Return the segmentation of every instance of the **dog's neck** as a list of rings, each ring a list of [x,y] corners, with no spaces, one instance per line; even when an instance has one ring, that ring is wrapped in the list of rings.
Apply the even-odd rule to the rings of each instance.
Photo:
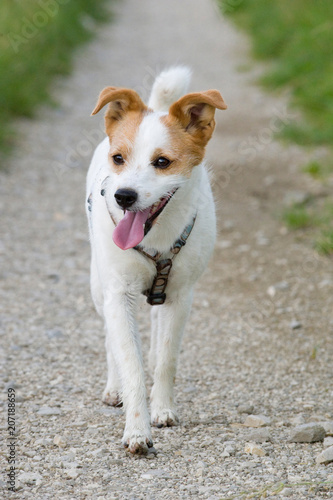
[[[204,166],[201,164],[194,168],[190,179],[179,188],[165,209],[156,220],[151,229],[142,241],[140,247],[147,251],[155,250],[161,253],[166,253],[180,236],[185,228],[192,220],[201,204],[204,203],[201,194],[200,186],[204,170]]]

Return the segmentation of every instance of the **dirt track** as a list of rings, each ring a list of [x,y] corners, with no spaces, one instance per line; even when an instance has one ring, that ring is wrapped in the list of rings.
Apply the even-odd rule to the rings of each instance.
[[[274,498],[309,499],[333,499],[333,465],[318,465],[315,458],[323,449],[323,443],[299,444],[288,442],[292,427],[312,421],[333,422],[332,336],[333,330],[333,287],[332,262],[315,254],[307,234],[289,234],[278,218],[285,200],[321,191],[321,187],[298,172],[309,156],[298,147],[284,147],[272,139],[273,132],[292,117],[285,100],[264,94],[252,83],[259,70],[238,71],[249,63],[248,44],[208,1],[190,0],[163,2],[125,0],[117,3],[114,23],[100,30],[98,38],[78,56],[73,77],[57,84],[53,92],[60,102],[58,110],[42,109],[38,121],[18,123],[19,146],[0,182],[1,204],[1,338],[4,351],[1,357],[3,386],[17,389],[17,498],[50,499],[111,499],[246,498],[255,491],[267,488],[267,498],[283,482]],[[105,407],[100,400],[106,377],[103,327],[93,308],[89,292],[89,247],[84,210],[84,182],[92,151],[102,137],[102,117],[89,118],[99,91],[106,85],[119,85],[135,88],[146,100],[155,75],[164,67],[178,63],[190,64],[194,72],[192,90],[219,89],[230,109],[217,115],[218,125],[207,155],[211,162],[219,217],[219,236],[213,260],[197,288],[192,316],[184,339],[176,385],[181,427],[152,431],[158,456],[151,460],[134,460],[119,446],[124,423],[122,410]],[[265,415],[269,419],[264,431],[242,425],[248,413]],[[144,306],[141,314],[142,340],[147,354],[149,337],[148,310]],[[257,454],[245,453],[246,443],[263,440]],[[3,459],[7,460],[7,425],[3,424]],[[2,391],[5,420],[7,416],[7,390]],[[6,492],[5,473],[1,482],[5,497],[16,495]],[[54,436],[60,436],[60,447],[54,444]]]

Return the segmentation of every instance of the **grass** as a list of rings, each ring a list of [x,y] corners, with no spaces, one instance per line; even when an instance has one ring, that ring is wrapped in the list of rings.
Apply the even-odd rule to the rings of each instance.
[[[303,203],[296,203],[284,210],[282,217],[287,227],[293,230],[303,230],[312,229],[316,232],[315,241],[315,248],[321,253],[327,255],[333,255],[333,203],[331,199],[327,198],[324,201],[317,198],[310,198],[309,200]]]
[[[2,0],[0,6],[0,151],[5,152],[9,150],[13,144],[11,124],[16,117],[33,117],[36,109],[41,103],[51,103],[49,88],[54,76],[68,74],[71,68],[72,52],[75,47],[91,38],[97,22],[101,22],[109,17],[106,7],[107,0],[30,0]]]
[[[253,52],[256,57],[269,62],[261,82],[268,90],[288,89],[291,97],[291,106],[301,111],[301,119],[290,121],[279,135],[286,139],[304,146],[328,146],[327,158],[321,162],[313,161],[303,167],[303,171],[320,182],[325,182],[333,172],[332,149],[329,148],[333,142],[333,59],[332,55],[333,35],[333,0],[321,0],[317,2],[309,0],[218,0],[223,12],[231,17],[250,34],[253,42]],[[309,203],[295,205],[286,209],[283,214],[283,218],[288,228],[296,230],[314,229],[317,234],[316,247],[319,252],[333,256],[333,200],[324,203],[311,199]]]
[[[317,2],[310,0],[236,0],[220,0],[221,8],[227,15],[231,15],[237,22],[251,34],[253,42],[253,51],[256,57],[270,61],[270,66],[261,83],[272,89],[289,88],[292,95],[291,103],[302,111],[304,119],[299,122],[293,122],[287,125],[282,132],[283,136],[301,145],[328,144],[333,143],[333,60],[332,56],[333,30],[333,2],[329,0],[321,0]]]

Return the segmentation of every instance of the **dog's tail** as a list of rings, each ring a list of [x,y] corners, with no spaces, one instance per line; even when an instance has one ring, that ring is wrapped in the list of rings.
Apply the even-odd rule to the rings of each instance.
[[[173,102],[174,102],[187,92],[191,77],[191,70],[185,66],[176,66],[165,70],[159,75],[157,77],[153,85],[149,101],[147,106],[156,111],[167,111]]]

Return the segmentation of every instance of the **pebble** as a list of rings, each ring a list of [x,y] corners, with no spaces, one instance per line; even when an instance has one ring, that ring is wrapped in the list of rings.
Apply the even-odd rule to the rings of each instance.
[[[62,330],[57,328],[53,329],[47,330],[46,334],[49,339],[59,339],[64,337],[64,334]]]
[[[302,424],[292,429],[289,440],[292,442],[303,443],[308,443],[320,441],[324,440],[325,434],[325,430],[322,426],[317,423],[310,423],[306,424]]]
[[[284,281],[277,283],[268,287],[267,292],[267,293],[270,297],[274,297],[276,295],[277,291],[284,291],[288,289],[289,287],[289,283],[285,281]]]
[[[68,478],[72,479],[76,479],[79,475],[78,469],[70,467],[72,468],[66,469],[65,468],[64,473]]]
[[[142,479],[153,479],[157,477],[162,477],[166,479],[170,478],[170,476],[165,470],[161,469],[152,469],[143,474],[141,476]]]
[[[65,448],[67,446],[67,442],[65,438],[63,436],[59,435],[55,435],[53,442],[56,446],[63,448]]]
[[[320,424],[324,429],[327,437],[328,436],[333,436],[333,421],[323,421],[325,422],[320,422]]]
[[[45,406],[47,407],[42,407],[37,411],[38,415],[46,416],[61,415],[62,413],[62,411],[58,408],[53,408],[49,407]]]
[[[299,329],[303,326],[302,325],[299,321],[295,320],[292,320],[290,324],[290,328],[293,330]]]
[[[329,448],[327,447],[333,446],[333,437],[331,436],[329,436],[325,438],[323,444],[324,448]]]
[[[225,447],[223,452],[222,452],[221,456],[225,458],[235,455],[236,451],[234,444],[229,444],[225,443]]]
[[[248,415],[244,421],[244,425],[248,427],[260,427],[265,426],[270,424],[270,419],[267,417],[263,415]]]
[[[18,480],[22,483],[29,485],[38,485],[40,484],[42,480],[42,476],[40,474],[32,472],[21,472],[18,476]]]
[[[333,446],[331,446],[327,448],[317,456],[316,460],[317,464],[322,464],[326,465],[333,462]]]
[[[240,404],[237,409],[238,413],[242,414],[243,413],[252,414],[254,410],[254,406],[253,405],[249,403],[244,403],[246,404]]]
[[[244,450],[245,453],[258,456],[265,456],[266,454],[265,450],[260,446],[255,443],[246,443]]]
[[[250,431],[247,435],[248,440],[252,442],[259,443],[261,443],[266,442],[271,440],[270,433],[269,429],[265,428],[257,428],[259,429],[254,429]]]

